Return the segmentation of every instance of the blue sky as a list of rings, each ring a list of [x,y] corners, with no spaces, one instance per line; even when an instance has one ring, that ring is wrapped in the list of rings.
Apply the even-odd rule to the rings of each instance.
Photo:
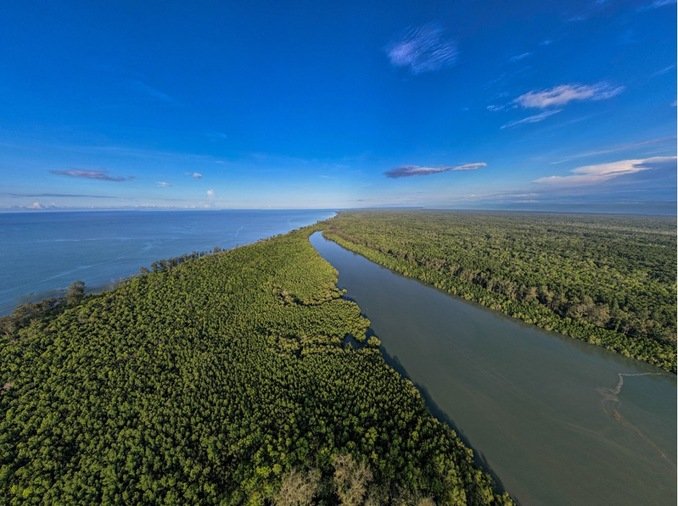
[[[618,1],[612,0],[563,1],[327,2],[316,0],[252,2],[10,2],[3,5],[0,25],[0,208],[330,208],[387,206],[673,212],[676,198],[676,3],[669,0]]]

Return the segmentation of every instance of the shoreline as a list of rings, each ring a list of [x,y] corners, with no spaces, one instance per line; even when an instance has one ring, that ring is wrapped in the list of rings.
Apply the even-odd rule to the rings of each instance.
[[[188,249],[176,255],[156,256],[138,265],[129,273],[104,282],[95,282],[90,285],[85,275],[81,278],[75,277],[71,279],[64,285],[40,291],[31,291],[23,293],[14,304],[0,311],[0,318],[10,316],[20,307],[27,304],[36,304],[45,300],[62,298],[66,293],[69,284],[79,279],[86,283],[86,295],[95,295],[105,292],[138,275],[145,269],[149,268],[153,262],[163,262],[193,254],[205,254],[217,248],[228,250],[249,245],[263,239],[267,239],[276,235],[292,232],[301,228],[318,224],[337,215],[337,210],[323,209],[299,210],[295,209],[271,210],[264,209],[252,211],[260,214],[280,215],[284,213],[331,213],[330,217],[318,217],[313,223],[296,226],[283,232],[277,232],[257,238],[252,241],[243,241],[223,247],[214,245],[198,251]],[[190,214],[193,210],[141,210],[131,209],[129,210],[97,210],[92,213],[102,216],[108,213],[130,215],[135,211],[148,216],[154,211],[165,213]],[[14,215],[30,216],[45,215],[69,215],[86,216],[90,210],[82,210],[80,211],[34,211],[10,213]],[[228,213],[235,213],[240,216],[246,215],[253,210],[199,210],[201,214],[205,215],[211,212],[215,214]],[[144,237],[138,237],[134,240],[140,243],[144,241]]]

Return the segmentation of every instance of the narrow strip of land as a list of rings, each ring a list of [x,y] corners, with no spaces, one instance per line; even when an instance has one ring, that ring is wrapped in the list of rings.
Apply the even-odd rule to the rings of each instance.
[[[365,338],[369,323],[356,304],[344,299],[336,286],[337,272],[316,253],[308,241],[308,229],[222,253],[158,264],[159,268],[126,281],[111,291],[66,303],[66,307],[7,325],[0,341],[0,495],[10,504],[33,502],[63,504],[140,503],[185,504],[309,504],[313,503],[374,504],[511,504],[511,498],[494,490],[492,479],[474,464],[473,453],[448,426],[431,417],[417,389],[384,362],[375,339]],[[355,347],[346,341],[348,335],[366,344]]]

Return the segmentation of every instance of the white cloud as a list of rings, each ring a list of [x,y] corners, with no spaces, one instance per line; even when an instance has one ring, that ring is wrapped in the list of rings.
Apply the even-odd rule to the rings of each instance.
[[[524,108],[538,108],[542,109],[554,106],[562,106],[573,101],[595,101],[608,99],[620,94],[624,90],[624,86],[613,86],[604,82],[600,82],[592,85],[572,84],[559,85],[549,89],[537,91],[531,91],[519,96],[514,102]]]
[[[485,167],[488,165],[484,162],[475,162],[473,163],[469,163],[456,166],[451,168],[450,170],[455,171],[462,171],[477,170]]]
[[[484,162],[475,162],[455,166],[441,167],[430,167],[413,165],[397,167],[385,172],[385,175],[390,178],[398,178],[416,176],[423,176],[453,171],[469,171],[481,169],[488,165]]]
[[[509,59],[510,62],[517,62],[522,60],[530,56],[531,56],[532,53],[530,52],[523,52],[525,53],[518,54],[514,56]]]
[[[172,186],[169,182],[163,181],[159,181],[158,183],[157,181],[157,186],[161,188],[167,188]]]
[[[197,179],[201,179],[203,176],[203,174],[198,172],[193,172],[190,174],[192,178]]]
[[[29,208],[34,210],[38,210],[45,209],[45,206],[40,203],[41,202],[35,201],[27,208]]]
[[[209,198],[213,198],[215,195],[215,190],[213,189],[208,189],[206,193],[208,199]]]
[[[407,67],[414,74],[438,70],[451,65],[456,61],[457,52],[456,46],[452,41],[443,39],[443,30],[438,26],[429,24],[409,31],[401,40],[388,46],[386,50],[391,64],[398,67]]]
[[[51,170],[50,172],[56,175],[95,180],[119,182],[133,179],[133,177],[113,176],[104,170],[90,170],[70,169],[68,170]]]
[[[649,8],[657,8],[665,6],[672,5],[676,3],[676,0],[655,0],[651,5],[650,3]]]
[[[671,65],[667,66],[660,69],[650,75],[651,78],[657,77],[665,74],[672,70],[676,68],[675,63]]]
[[[534,183],[543,184],[554,186],[580,186],[601,183],[621,176],[633,174],[653,169],[655,165],[671,162],[675,162],[676,156],[671,157],[654,157],[643,159],[631,159],[579,167],[572,170],[570,175],[562,176],[550,176],[539,178],[533,181]]]
[[[501,126],[500,129],[511,128],[523,124],[528,124],[541,122],[549,117],[561,112],[561,109],[557,109],[553,110],[549,110],[517,120],[512,121]]]

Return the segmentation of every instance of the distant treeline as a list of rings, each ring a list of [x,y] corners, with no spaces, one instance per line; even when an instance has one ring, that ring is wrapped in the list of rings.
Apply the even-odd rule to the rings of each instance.
[[[443,290],[532,324],[601,346],[676,373],[676,221],[670,218],[533,214],[521,213],[395,212],[343,212],[324,224],[327,237],[395,271],[421,280]]]
[[[124,281],[111,291],[84,296],[84,286],[73,287],[72,297],[36,305],[37,316],[2,328],[0,350],[0,504],[219,504],[226,505],[379,504],[511,504],[511,498],[494,490],[492,479],[474,464],[473,452],[462,443],[453,430],[430,415],[414,385],[384,363],[377,338],[365,339],[369,323],[355,303],[344,299],[336,287],[337,273],[311,247],[306,230],[214,255],[194,254],[154,264],[148,273]],[[346,336],[354,336],[363,344],[354,347]]]

